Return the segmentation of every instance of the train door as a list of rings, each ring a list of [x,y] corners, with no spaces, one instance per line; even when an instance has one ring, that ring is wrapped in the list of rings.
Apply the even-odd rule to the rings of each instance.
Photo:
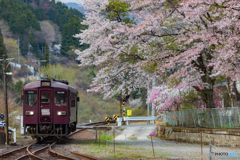
[[[40,123],[52,123],[52,115],[53,117],[52,110],[52,91],[50,90],[40,90]]]
[[[77,120],[77,113],[76,115],[77,109],[77,100],[76,102],[77,98],[77,95],[73,93],[71,93],[70,100],[70,111],[71,115],[70,118],[70,122],[76,122]]]

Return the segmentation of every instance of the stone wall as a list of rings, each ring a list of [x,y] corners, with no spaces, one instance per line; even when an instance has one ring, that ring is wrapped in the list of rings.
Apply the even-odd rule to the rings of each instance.
[[[216,146],[238,147],[240,147],[240,129],[216,129],[196,128],[190,128],[172,127],[168,127],[158,126],[157,129],[157,136],[163,139],[172,140],[181,142],[196,143],[201,143],[201,131],[202,133],[202,140],[203,144],[209,144],[210,141],[212,141],[212,144]]]

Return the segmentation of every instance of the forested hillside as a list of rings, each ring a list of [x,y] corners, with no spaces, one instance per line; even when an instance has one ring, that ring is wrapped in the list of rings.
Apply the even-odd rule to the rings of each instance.
[[[32,62],[38,58],[47,60],[41,64],[41,71],[40,75],[44,77],[59,79],[65,79],[69,81],[70,85],[76,87],[80,93],[78,95],[81,100],[79,104],[78,119],[78,123],[87,123],[90,121],[103,121],[105,116],[111,116],[115,114],[119,114],[119,94],[117,94],[111,99],[107,100],[103,100],[103,95],[100,93],[88,93],[87,90],[98,72],[102,67],[93,65],[80,68],[79,67],[75,60],[76,56],[74,49],[83,50],[89,47],[89,45],[80,45],[79,39],[72,36],[78,34],[89,26],[81,25],[81,21],[85,18],[78,10],[69,8],[63,3],[52,0],[0,0],[0,56],[5,53],[7,57],[16,58],[13,62],[22,64],[18,69],[8,66],[8,71],[12,71],[12,76],[8,76],[7,86],[8,90],[9,111],[12,117],[22,114],[21,96],[22,90],[25,84],[37,80],[39,73],[39,67],[37,63]],[[133,109],[133,116],[146,116],[146,110],[140,107],[145,107],[144,103],[137,101],[132,101],[126,104],[126,109]],[[10,121],[10,127],[19,126],[19,122]],[[138,92],[134,92],[131,96],[139,100],[140,98]],[[2,74],[2,69],[0,72],[0,87],[3,87]],[[34,67],[35,77],[33,75],[33,71],[30,71],[25,65]],[[0,106],[0,111],[4,113],[4,105]],[[142,94],[142,98],[144,101],[146,94]],[[18,51],[20,52],[20,61],[18,58]],[[18,49],[18,40],[19,40],[20,48]],[[147,92],[141,90],[139,93]],[[0,97],[4,94],[0,92]],[[4,100],[0,99],[0,104]],[[19,109],[19,113],[15,112]],[[132,105],[133,102],[137,105]]]
[[[45,51],[43,47],[48,43],[49,47],[52,48],[54,44],[59,44],[63,41],[61,52],[61,54],[66,56],[71,46],[75,48],[80,47],[77,39],[73,39],[72,35],[77,34],[82,27],[82,29],[85,27],[80,25],[80,21],[83,19],[83,15],[75,9],[69,9],[64,3],[47,0],[0,0],[0,20],[4,21],[4,24],[9,27],[9,34],[3,33],[4,37],[9,37],[15,39],[20,39],[20,47],[21,53],[24,57],[28,53],[29,45],[31,45],[30,49],[31,53],[34,53],[37,58],[42,58]],[[50,42],[47,37],[49,28],[46,28],[46,22],[51,23],[52,28],[54,28],[53,32],[64,33],[62,38],[52,38]],[[70,40],[68,40],[70,36]]]

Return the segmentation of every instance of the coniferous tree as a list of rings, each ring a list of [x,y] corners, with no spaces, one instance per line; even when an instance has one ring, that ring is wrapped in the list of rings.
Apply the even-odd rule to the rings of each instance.
[[[46,42],[44,49],[45,51],[45,56],[44,57],[46,61],[45,65],[47,66],[49,63],[49,57],[50,59],[49,51],[49,47]]]
[[[39,49],[38,43],[34,40],[33,35],[33,29],[31,28],[28,36],[28,40],[32,47],[33,52],[37,52]]]
[[[55,17],[54,23],[58,25],[60,28],[60,32],[62,28],[63,26],[63,25],[60,14],[58,12]]]
[[[2,59],[4,54],[5,56],[7,53],[7,51],[5,47],[2,34],[1,29],[0,30],[0,59]],[[3,79],[3,69],[2,62],[0,62],[0,77],[2,81]]]
[[[75,17],[71,16],[71,17],[68,22],[68,23],[64,25],[63,30],[62,37],[62,41],[61,54],[67,56],[67,50],[68,52],[70,50],[70,46],[72,46],[76,48],[77,47],[79,47],[79,39],[74,37],[73,36],[78,33],[79,33],[80,29],[80,21],[78,17]]]
[[[7,51],[5,47],[3,38],[2,33],[0,28],[0,59],[4,58],[3,57],[4,54],[5,56],[6,60],[7,58]],[[3,77],[3,65],[1,64],[3,64],[1,61],[0,66],[0,79],[1,79],[0,84],[2,87]],[[12,80],[11,76],[7,76],[7,81],[9,82],[13,81]],[[11,71],[11,69],[10,64],[6,70],[7,72]]]

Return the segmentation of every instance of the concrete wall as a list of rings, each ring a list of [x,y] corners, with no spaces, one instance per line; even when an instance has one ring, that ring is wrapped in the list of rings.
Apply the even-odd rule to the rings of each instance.
[[[212,144],[216,146],[240,147],[240,129],[216,129],[196,128],[190,128],[172,127],[168,127],[158,126],[157,129],[157,136],[163,139],[172,140],[181,142],[196,143],[201,143],[201,131],[202,133],[202,140],[203,144],[209,144],[210,141],[212,141]]]

